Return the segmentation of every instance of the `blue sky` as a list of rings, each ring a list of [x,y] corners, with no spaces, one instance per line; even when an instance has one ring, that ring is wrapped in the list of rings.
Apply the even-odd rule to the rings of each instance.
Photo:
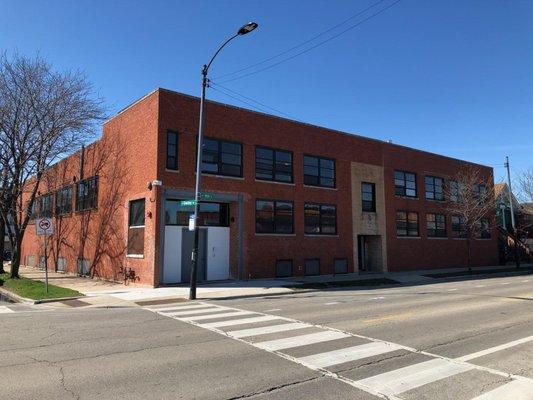
[[[306,40],[374,4],[377,0],[335,0],[289,1],[285,0],[133,1],[114,0],[38,1],[0,0],[0,51],[17,51],[29,55],[39,53],[60,69],[83,69],[105,100],[112,113],[159,86],[195,95],[199,93],[200,69],[222,41],[249,19],[261,24],[255,32],[237,39],[219,55],[211,71],[214,82],[283,112],[295,119],[397,143],[494,166],[496,181],[504,177],[503,161],[508,154],[516,172],[533,166],[533,14],[533,0],[403,0],[386,11],[327,43],[266,71],[226,83],[216,77],[242,68],[274,55]],[[353,25],[395,1],[384,0],[368,12],[324,36],[322,40]],[[208,98],[245,107],[249,106],[214,90],[209,90]]]

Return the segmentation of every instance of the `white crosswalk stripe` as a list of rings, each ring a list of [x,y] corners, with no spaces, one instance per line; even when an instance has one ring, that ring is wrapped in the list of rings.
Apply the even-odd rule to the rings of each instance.
[[[400,346],[396,346],[381,342],[371,342],[366,344],[341,349],[323,353],[316,354],[298,359],[302,364],[320,368],[341,364],[346,362],[353,361],[374,356],[385,353],[394,351],[403,348]]]
[[[227,332],[228,335],[238,338],[242,338],[246,337],[262,335],[264,334],[281,332],[311,327],[311,325],[300,323],[286,323],[286,324],[266,326],[267,327],[253,328],[247,329]]]
[[[196,321],[212,319],[221,318],[240,316],[256,314],[256,313],[249,311],[233,311],[231,312],[221,313],[205,315],[196,316],[189,316],[177,317],[180,319],[186,321]]]
[[[397,344],[337,330],[325,326],[315,325],[280,316],[198,302],[197,303],[173,304],[145,307],[146,309],[177,320],[195,325],[249,344],[314,370],[319,370],[340,381],[360,389],[383,399],[396,400],[403,400],[404,393],[456,375],[474,369],[509,379],[511,381],[470,400],[533,400],[533,379],[518,376],[467,362],[476,358],[532,341],[533,337],[527,337],[454,359],[444,357]],[[358,380],[349,379],[328,369],[333,366],[389,353],[397,350],[420,353],[432,359],[427,361],[407,366]],[[312,354],[312,346],[307,353],[311,355],[295,357],[284,351],[290,349],[316,345],[329,341],[329,348],[335,348],[335,341],[352,337],[367,343]],[[300,334],[293,332],[305,328],[316,328],[319,332]],[[281,338],[266,340],[259,340],[265,335],[278,333]],[[238,325],[251,325],[245,329],[238,329]],[[0,313],[13,311],[2,311],[8,307],[0,307]],[[254,323],[265,325],[253,327]],[[231,330],[223,331],[224,326]]]
[[[236,319],[206,323],[199,325],[206,328],[216,328],[232,326],[247,324],[261,322],[265,322],[275,320],[280,320],[284,318],[275,316],[261,316],[257,317],[245,318],[240,319]]]
[[[394,370],[358,381],[359,384],[374,388],[381,393],[392,396],[397,395],[401,393],[444,378],[452,376],[459,373],[467,371],[475,367],[456,363],[442,359],[435,359]]]
[[[285,349],[297,347],[329,341],[349,337],[351,337],[347,334],[336,331],[326,331],[281,339],[255,343],[255,346],[267,350],[275,351]]]
[[[481,395],[476,397],[471,400],[533,400],[533,383],[525,380],[515,380],[494,389]]]

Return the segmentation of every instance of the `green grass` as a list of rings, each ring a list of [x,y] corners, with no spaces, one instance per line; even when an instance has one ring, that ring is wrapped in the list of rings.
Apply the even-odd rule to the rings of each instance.
[[[78,291],[49,284],[48,287],[49,291],[46,294],[44,282],[30,279],[22,277],[18,279],[11,279],[9,273],[0,274],[0,286],[22,297],[36,300],[83,296]]]
[[[377,278],[373,279],[355,280],[340,281],[318,282],[310,282],[301,284],[287,285],[283,287],[294,289],[317,289],[336,288],[341,287],[364,286],[376,286],[393,285],[399,283],[391,279],[383,278]]]

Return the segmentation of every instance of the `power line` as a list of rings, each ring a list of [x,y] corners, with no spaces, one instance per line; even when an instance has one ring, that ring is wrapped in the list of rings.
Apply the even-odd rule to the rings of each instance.
[[[288,49],[268,58],[262,60],[256,63],[247,66],[229,73],[223,74],[213,78],[218,79],[237,74],[240,72],[245,71],[252,68],[270,61],[288,53],[309,43],[328,33],[345,24],[351,20],[361,15],[380,4],[386,0],[380,0],[361,11],[353,15],[341,22],[321,32],[307,40],[296,45]]]
[[[258,101],[229,89],[217,84],[213,85],[217,87],[210,86],[211,89],[235,100],[245,104],[262,113],[267,113],[269,112],[264,110],[268,109],[284,116],[291,119],[297,119],[290,115],[281,111],[266,105]],[[243,100],[240,98],[230,94],[225,91],[228,91],[248,100],[248,101]],[[265,109],[262,109],[251,103],[249,101],[253,102],[259,105]],[[210,83],[213,84],[213,82]]]
[[[386,7],[373,14],[357,23],[349,27],[335,35],[291,56],[281,60],[275,63],[255,71],[250,72],[246,74],[222,81],[221,83],[225,83],[241,79],[264,71],[275,67],[283,63],[293,59],[310,51],[334,39],[359,26],[365,22],[375,17],[389,9],[401,1],[402,0],[397,0],[392,3]]]

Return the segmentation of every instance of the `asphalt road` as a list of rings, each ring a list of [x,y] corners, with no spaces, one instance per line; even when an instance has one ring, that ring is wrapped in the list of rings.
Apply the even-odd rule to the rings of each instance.
[[[514,400],[533,399],[533,274],[385,289],[309,291],[285,295],[205,302],[164,304],[151,306],[101,309],[89,308],[55,309],[0,304],[0,399],[11,399],[338,399],[439,399]]]

